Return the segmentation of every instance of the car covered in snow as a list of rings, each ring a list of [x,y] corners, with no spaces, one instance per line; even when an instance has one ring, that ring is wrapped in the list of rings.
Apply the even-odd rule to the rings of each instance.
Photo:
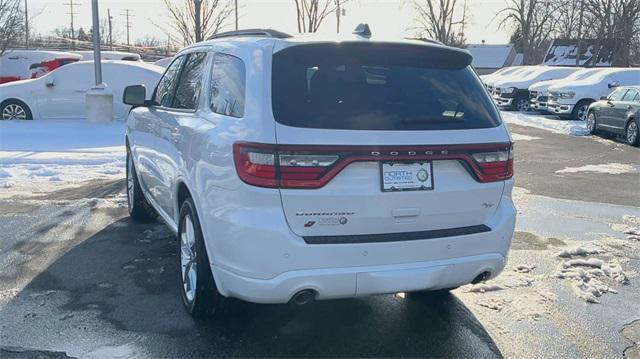
[[[626,142],[633,146],[638,146],[640,139],[640,85],[636,86],[622,87],[617,88],[609,95],[591,104],[588,110],[586,121],[587,128],[591,134],[595,134],[604,132],[616,135],[623,136]]]
[[[136,53],[125,52],[119,51],[101,51],[101,61],[108,60],[133,61],[142,61],[140,55]],[[72,52],[81,56],[83,61],[92,61],[94,58],[94,54],[93,50],[88,50],[86,51],[72,51]]]
[[[607,68],[596,72],[581,80],[568,83],[560,83],[549,87],[549,92],[548,111],[558,115],[563,118],[568,118],[576,120],[582,120],[584,119],[590,104],[603,97],[609,95],[613,88],[620,86],[628,86],[640,84],[640,68]]]
[[[494,74],[486,75],[482,80],[485,85],[490,93],[492,94],[496,83],[507,80],[512,77],[521,77],[526,75],[530,73],[535,70],[538,66],[515,66],[513,67],[505,68],[504,70]]]
[[[538,66],[531,71],[521,76],[511,76],[504,80],[494,83],[493,90],[493,97],[499,107],[505,109],[523,111],[528,111],[530,103],[529,87],[536,82],[563,78],[579,70],[578,68],[542,66]]]
[[[503,270],[513,234],[516,214],[511,195],[513,180],[512,140],[501,116],[471,65],[469,52],[435,43],[408,40],[386,41],[367,36],[367,26],[361,25],[358,32],[341,37],[293,36],[272,30],[254,30],[220,34],[179,51],[156,87],[132,86],[125,91],[124,102],[133,106],[127,120],[127,191],[130,216],[139,221],[161,218],[176,235],[181,297],[187,312],[197,318],[209,315],[227,296],[260,303],[305,303],[315,299],[332,299],[389,293],[444,290],[493,278]]]
[[[0,112],[2,120],[61,119],[78,119],[86,117],[85,101],[86,93],[94,84],[94,61],[83,61],[66,65],[55,70],[40,78],[8,83],[0,85]],[[114,98],[114,117],[118,119],[126,117],[129,107],[122,104],[121,99],[125,87],[132,84],[142,83],[151,88],[155,86],[162,75],[164,68],[138,62],[102,61],[103,80],[112,89]]]
[[[590,68],[586,69],[581,69],[571,74],[564,78],[560,79],[547,80],[534,83],[534,84],[529,87],[530,103],[531,110],[543,112],[547,112],[547,105],[549,94],[549,89],[551,86],[560,85],[564,83],[570,83],[574,81],[579,81],[586,78],[596,72],[602,70],[601,68]]]
[[[53,51],[29,50],[7,50],[0,58],[0,84],[15,81],[33,78],[34,73],[41,75],[47,72],[43,69],[36,70],[35,68],[42,67],[42,62],[71,62],[80,60],[83,56],[67,52]]]

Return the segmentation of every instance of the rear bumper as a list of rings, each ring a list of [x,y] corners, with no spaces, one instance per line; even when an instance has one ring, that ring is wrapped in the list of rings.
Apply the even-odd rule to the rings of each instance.
[[[442,289],[468,284],[480,274],[486,271],[493,277],[499,274],[505,265],[515,226],[516,211],[510,196],[512,181],[510,180],[493,217],[486,225],[492,230],[485,232],[440,238],[377,243],[335,244],[308,244],[290,232],[288,236],[281,232],[279,238],[269,236],[269,232],[263,229],[261,233],[246,233],[240,237],[253,243],[232,257],[228,248],[218,247],[217,253],[229,252],[227,258],[234,261],[213,260],[212,270],[218,290],[222,295],[257,303],[286,303],[299,291],[312,288],[317,294],[317,299],[330,299],[409,291]],[[277,243],[281,241],[294,240],[298,244],[279,249]],[[268,247],[259,245],[268,242]]]
[[[310,289],[317,293],[316,300],[331,299],[420,290],[450,288],[470,283],[474,278],[484,272],[489,272],[493,278],[505,267],[506,258],[500,253],[487,254],[436,261],[382,266],[356,267],[293,271],[284,273],[272,279],[262,280],[244,277],[214,266],[213,273],[220,292],[225,296],[237,298],[256,303],[285,303],[290,301],[293,296],[301,290]]]

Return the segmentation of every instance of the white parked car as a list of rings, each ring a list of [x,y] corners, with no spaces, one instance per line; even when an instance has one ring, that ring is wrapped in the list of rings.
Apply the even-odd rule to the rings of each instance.
[[[584,79],[568,83],[562,83],[549,87],[549,99],[548,106],[549,112],[554,113],[564,118],[568,118],[576,120],[584,120],[585,115],[590,104],[603,97],[609,95],[613,88],[620,86],[631,86],[640,84],[640,68],[608,68],[596,72]]]
[[[94,86],[94,61],[83,61],[66,65],[55,70],[40,78],[9,83],[0,85],[0,113],[3,120],[18,119],[26,120],[37,119],[78,119],[86,117],[85,99],[87,90]],[[149,87],[154,87],[162,75],[163,68],[138,62],[102,61],[103,80],[114,92],[114,118],[119,119],[125,118],[130,107],[124,105],[121,101],[124,88],[129,85],[143,83]]]
[[[0,84],[5,83],[32,78],[32,66],[40,63],[44,61],[48,61],[58,59],[77,61],[81,59],[80,55],[67,52],[31,50],[7,50],[0,58]]]
[[[586,69],[581,69],[569,75],[565,78],[541,81],[535,83],[529,87],[530,101],[531,109],[536,111],[545,112],[548,110],[547,105],[549,94],[549,88],[552,86],[566,84],[570,84],[575,81],[580,81],[603,69],[600,68],[588,68]]]
[[[530,111],[530,101],[529,86],[537,82],[542,81],[563,78],[581,69],[579,68],[542,66],[538,66],[530,72],[525,75],[516,77],[512,76],[504,80],[494,83],[493,96],[498,106],[504,109],[523,111]]]
[[[512,78],[520,78],[536,70],[539,66],[516,66],[507,68],[508,69],[504,71],[496,74],[491,74],[489,78],[484,78],[483,81],[491,94],[493,94],[494,88],[496,83],[502,81]]]
[[[134,219],[146,220],[157,215],[178,235],[182,301],[190,314],[198,318],[207,314],[227,296],[260,303],[284,303],[388,293],[446,289],[495,277],[504,268],[513,233],[516,214],[511,196],[513,181],[512,141],[500,115],[472,68],[470,54],[464,50],[418,41],[385,42],[353,34],[338,41],[323,37],[294,37],[272,30],[226,33],[179,51],[156,88],[137,86],[127,88],[123,101],[135,107],[128,116],[126,133],[129,212]]]

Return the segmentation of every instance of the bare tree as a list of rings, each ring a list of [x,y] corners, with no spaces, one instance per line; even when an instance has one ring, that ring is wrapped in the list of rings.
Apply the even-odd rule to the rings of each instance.
[[[416,12],[416,16],[415,20],[417,24],[416,28],[418,37],[427,37],[431,39],[437,40],[445,44],[455,46],[463,46],[465,41],[464,36],[464,27],[467,22],[466,13],[466,3],[460,8],[458,0],[411,0],[411,4]]]
[[[20,7],[20,0],[0,0],[0,57],[10,47],[18,43],[24,34],[24,14]]]
[[[177,33],[177,37],[182,39],[184,45],[186,45],[201,41],[220,31],[227,19],[233,11],[232,1],[210,0],[200,0],[199,2],[192,0],[163,0],[168,12],[169,22],[169,27],[167,28],[157,25],[162,31],[171,36]]]
[[[496,15],[501,18],[500,27],[505,27],[509,25],[514,26],[521,31],[521,47],[523,50],[523,61],[525,65],[533,64],[539,61],[556,29],[557,21],[555,14],[556,7],[553,2],[546,0],[505,0],[507,6]]]
[[[557,37],[570,39],[571,38],[576,38],[580,35],[580,18],[583,14],[583,29],[584,27],[584,12],[581,8],[581,4],[582,0],[555,0],[554,8],[558,9],[556,13],[557,21],[556,32]]]
[[[350,0],[294,0],[296,6],[297,22],[298,30],[301,34],[306,32],[313,33],[317,31],[326,17],[331,14],[336,12],[339,7]]]
[[[148,35],[141,39],[138,39],[135,43],[135,45],[139,47],[143,47],[152,48],[159,47],[162,45],[162,41],[158,38],[154,36],[150,36]]]

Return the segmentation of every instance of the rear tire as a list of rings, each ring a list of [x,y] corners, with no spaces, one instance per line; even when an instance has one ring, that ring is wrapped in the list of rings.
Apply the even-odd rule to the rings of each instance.
[[[157,216],[156,212],[148,202],[143,193],[137,175],[131,154],[127,147],[127,151],[126,162],[127,160],[126,173],[127,194],[128,210],[130,215],[136,222],[147,223],[153,221]]]
[[[184,306],[189,315],[198,320],[205,319],[214,315],[223,302],[223,298],[217,291],[211,269],[199,221],[195,207],[191,198],[186,198],[181,207],[177,239],[180,250],[179,254],[181,295]]]
[[[628,144],[637,147],[640,143],[640,121],[636,119],[631,119],[628,123],[625,129],[625,139]]]
[[[529,98],[525,97],[519,97],[514,100],[514,106],[513,104],[514,110],[521,112],[526,112],[530,111],[530,103]]]

